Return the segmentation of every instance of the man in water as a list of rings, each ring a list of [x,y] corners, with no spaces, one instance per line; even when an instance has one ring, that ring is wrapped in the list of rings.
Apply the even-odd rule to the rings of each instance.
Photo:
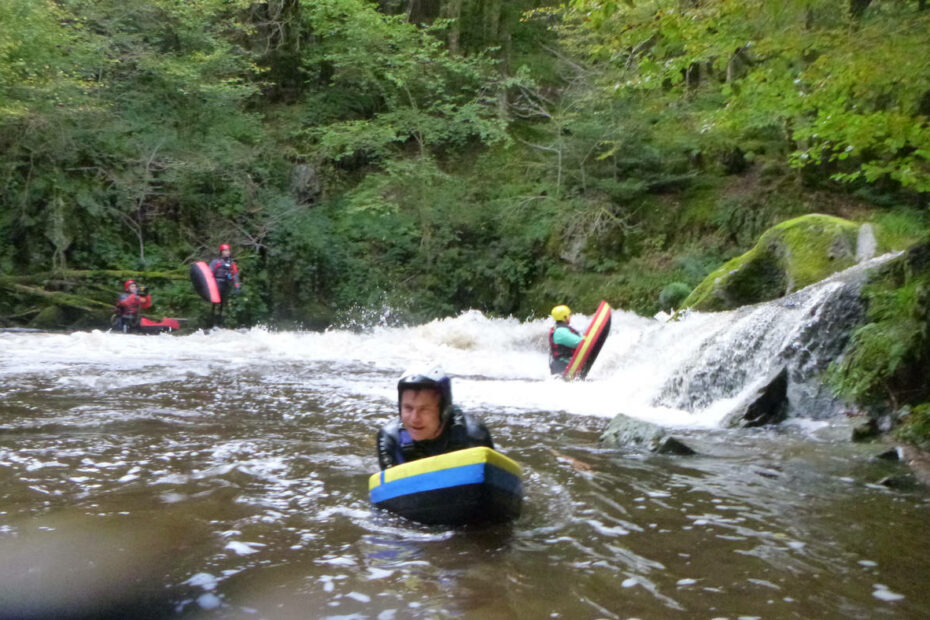
[[[134,280],[127,280],[124,284],[124,293],[119,296],[115,310],[116,316],[113,324],[114,328],[125,333],[137,329],[141,319],[141,310],[151,307],[152,303],[151,295],[146,293],[145,287],[140,288]]]
[[[209,267],[215,279],[220,296],[221,302],[213,304],[211,311],[211,324],[222,328],[224,308],[230,292],[238,293],[240,289],[239,272],[236,262],[231,258],[231,248],[229,244],[224,243],[219,246],[220,256],[210,262]]]
[[[377,434],[378,457],[381,470],[406,462],[468,448],[482,446],[494,448],[491,436],[485,425],[452,404],[451,380],[440,367],[435,366],[425,370],[407,370],[398,381],[398,397],[399,417],[381,428]]]
[[[565,305],[556,305],[551,312],[551,316],[556,322],[555,326],[550,329],[549,336],[549,347],[550,357],[549,362],[550,372],[554,375],[561,375],[569,364],[576,349],[583,339],[582,335],[570,326],[571,309]]]

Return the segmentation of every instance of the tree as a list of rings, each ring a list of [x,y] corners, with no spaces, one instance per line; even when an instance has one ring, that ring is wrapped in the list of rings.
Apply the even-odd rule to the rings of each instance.
[[[575,0],[566,14],[579,38],[586,37],[585,48],[590,57],[609,66],[607,87],[618,97],[642,96],[678,115],[683,128],[698,135],[703,149],[720,152],[757,147],[784,153],[795,167],[814,167],[842,182],[889,180],[918,194],[930,192],[930,131],[925,100],[930,89],[930,72],[926,71],[924,51],[930,18],[895,2],[870,7],[868,2],[851,2],[849,13],[836,12],[832,2],[812,0],[772,3],[759,1],[713,0],[687,4],[671,0],[628,3]]]

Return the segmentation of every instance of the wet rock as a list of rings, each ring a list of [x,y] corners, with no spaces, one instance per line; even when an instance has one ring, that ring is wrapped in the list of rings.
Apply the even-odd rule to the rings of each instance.
[[[659,425],[632,418],[623,414],[618,414],[609,424],[607,428],[600,437],[600,442],[616,447],[637,447],[644,448],[659,454],[684,455],[696,454],[696,451],[679,439],[669,436],[667,429]]]
[[[642,446],[651,449],[655,445],[659,444],[666,435],[666,430],[658,425],[629,417],[623,414],[619,414],[612,419],[607,428],[600,437],[601,442],[615,447]]]
[[[794,341],[778,355],[789,367],[788,399],[790,417],[794,411],[816,419],[830,419],[848,409],[848,404],[836,396],[835,391],[823,381],[824,372],[842,353],[849,341],[852,329],[865,320],[867,305],[861,295],[861,289],[866,279],[867,271],[857,275],[850,274],[842,285],[827,295],[822,304],[812,310],[809,319],[802,324]]]
[[[780,423],[786,418],[788,405],[787,398],[788,376],[787,367],[782,367],[778,373],[762,388],[757,391],[753,399],[743,408],[738,409],[727,417],[727,426],[754,427]]]
[[[678,439],[673,437],[667,437],[652,450],[659,454],[667,454],[687,456],[696,454],[696,451]]]
[[[901,447],[902,453],[902,457],[911,470],[918,481],[925,486],[930,487],[930,454],[911,446],[906,445]]]
[[[298,164],[292,169],[291,178],[291,191],[297,203],[301,205],[311,205],[317,202],[322,193],[322,185],[318,172],[314,167],[302,164]]]
[[[906,490],[916,488],[916,481],[912,475],[890,475],[878,481],[877,483],[886,487],[898,490]]]
[[[879,435],[879,430],[875,420],[869,419],[853,426],[851,440],[854,442],[863,442],[873,439]]]
[[[873,457],[875,460],[894,461],[901,461],[901,455],[900,451],[898,447],[895,447],[878,454]]]

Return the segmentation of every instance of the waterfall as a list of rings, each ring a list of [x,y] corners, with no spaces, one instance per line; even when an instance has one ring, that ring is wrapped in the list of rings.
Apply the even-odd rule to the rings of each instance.
[[[845,407],[821,381],[821,374],[842,352],[855,326],[863,319],[866,308],[859,295],[869,269],[895,255],[887,255],[858,265],[783,298],[718,314],[713,333],[703,335],[690,354],[678,360],[675,369],[654,399],[655,404],[684,410],[696,415],[713,409],[718,420],[752,396],[783,368],[788,370],[788,415],[820,419],[836,415]]]
[[[856,257],[858,262],[872,259],[875,255],[877,248],[877,241],[875,237],[873,228],[871,224],[866,223],[860,226],[857,241]]]

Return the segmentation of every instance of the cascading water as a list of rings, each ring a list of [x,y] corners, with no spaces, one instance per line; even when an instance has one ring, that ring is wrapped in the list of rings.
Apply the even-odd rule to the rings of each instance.
[[[0,335],[0,344],[5,354],[0,362],[0,377],[59,366],[65,372],[60,381],[121,384],[192,372],[191,364],[209,373],[218,367],[233,373],[259,364],[298,363],[312,373],[314,368],[364,367],[375,371],[369,384],[355,375],[345,389],[380,395],[392,403],[391,384],[384,377],[397,375],[407,366],[425,360],[438,362],[456,379],[456,399],[467,406],[513,410],[552,410],[575,414],[609,417],[619,413],[664,425],[714,427],[781,367],[788,366],[790,414],[820,419],[836,413],[840,405],[820,383],[819,375],[842,350],[850,329],[864,313],[858,294],[867,269],[892,257],[887,255],[859,265],[781,299],[731,311],[710,314],[692,313],[672,322],[650,319],[619,309],[614,312],[611,334],[586,382],[564,383],[549,376],[546,359],[548,320],[491,319],[475,311],[413,327],[375,327],[367,331],[277,332],[260,329],[141,338],[94,331],[65,334],[7,333]],[[70,378],[68,370],[74,360],[106,372],[106,377],[87,377],[83,369]],[[581,313],[572,316],[576,328],[583,329],[589,318]]]
[[[865,307],[859,295],[868,270],[894,257],[890,254],[858,265],[781,299],[715,315],[713,323],[716,328],[708,335],[701,335],[699,344],[690,355],[682,359],[655,402],[699,414],[706,412],[713,419],[723,419],[735,406],[739,407],[782,368],[787,368],[789,380],[788,397],[789,415],[819,419],[835,416],[844,407],[821,382],[821,374],[843,351],[852,330],[864,316]]]

